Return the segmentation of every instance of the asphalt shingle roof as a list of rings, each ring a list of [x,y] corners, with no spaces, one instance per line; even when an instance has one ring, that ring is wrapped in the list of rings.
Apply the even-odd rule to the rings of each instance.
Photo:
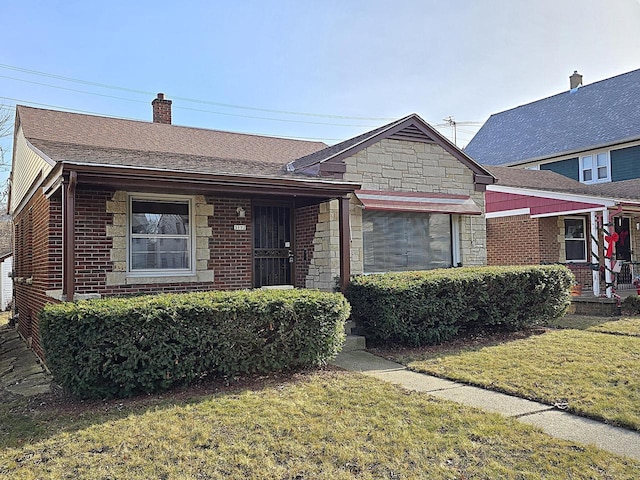
[[[636,139],[640,139],[640,69],[580,87],[576,92],[569,91],[492,115],[467,146],[465,152],[480,164],[489,165],[502,165],[522,163],[526,161],[547,158]]]
[[[210,173],[283,173],[287,162],[323,149],[327,147],[325,143],[237,133],[121,119],[19,106],[17,110],[24,135],[33,145],[56,161],[64,160],[82,162],[159,168],[170,170],[206,171]]]
[[[587,185],[548,170],[532,170],[520,168],[495,166],[485,167],[496,177],[498,186],[504,186],[546,191],[608,198],[618,200],[630,200],[636,202],[640,200],[640,179],[636,179]]]

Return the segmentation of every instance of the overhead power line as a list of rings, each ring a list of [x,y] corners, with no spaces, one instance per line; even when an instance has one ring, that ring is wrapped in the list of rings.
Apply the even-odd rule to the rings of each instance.
[[[20,99],[10,97],[0,96],[0,99],[25,104],[56,109],[76,113],[101,116],[106,116],[102,113],[77,109],[55,105],[36,102]],[[304,137],[292,136],[286,135],[236,131],[232,133],[237,133],[270,137],[285,138],[289,139],[306,140],[333,141],[341,141],[345,138]],[[144,121],[136,118],[109,115],[109,117],[123,120]],[[0,105],[0,109],[13,110],[16,106],[15,104],[11,106]]]
[[[255,116],[224,112],[193,108],[176,105],[174,108],[180,109],[214,114],[218,115],[265,120],[290,123],[295,123],[347,127],[354,127],[375,128],[377,125],[367,125],[345,124],[304,120],[280,119],[281,118]],[[0,78],[8,79],[62,90],[120,100],[138,103],[149,103],[146,101],[109,95],[93,92],[54,85],[2,75],[0,75]],[[175,99],[181,97],[172,97]]]
[[[174,99],[194,103],[206,104],[230,108],[249,110],[280,114],[289,115],[306,116],[339,119],[362,120],[381,121],[393,121],[393,118],[383,117],[353,116],[324,114],[305,112],[283,110],[271,109],[249,106],[210,101],[185,97],[173,96]],[[60,80],[94,86],[102,88],[124,91],[131,93],[147,95],[155,95],[154,92],[145,91],[96,82],[79,79],[25,68],[4,64],[0,64],[0,68],[16,71],[24,73],[52,78]]]

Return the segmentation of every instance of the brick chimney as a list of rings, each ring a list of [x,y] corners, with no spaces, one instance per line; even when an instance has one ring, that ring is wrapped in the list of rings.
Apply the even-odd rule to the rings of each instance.
[[[153,123],[170,124],[172,123],[171,118],[171,107],[172,101],[164,98],[165,97],[164,93],[158,93],[157,98],[152,101],[153,113]]]
[[[574,71],[574,73],[569,77],[570,79],[570,89],[572,90],[582,85],[582,80],[583,76],[576,71]]]

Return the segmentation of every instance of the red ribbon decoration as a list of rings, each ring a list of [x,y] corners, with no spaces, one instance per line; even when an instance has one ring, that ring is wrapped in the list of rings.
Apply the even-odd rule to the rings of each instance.
[[[613,247],[615,244],[619,239],[619,234],[615,232],[613,234],[609,236],[605,236],[604,238],[607,243],[607,248],[605,256],[607,258],[611,258],[611,257],[613,253]]]

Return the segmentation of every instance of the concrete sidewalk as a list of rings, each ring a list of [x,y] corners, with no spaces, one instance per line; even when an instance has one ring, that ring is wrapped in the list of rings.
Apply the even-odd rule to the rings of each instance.
[[[423,374],[407,370],[404,366],[381,358],[364,351],[350,351],[340,353],[332,363],[347,370],[359,372],[415,391],[426,392],[436,397],[516,418],[521,422],[540,427],[546,433],[555,437],[585,444],[591,444],[610,452],[640,460],[640,433],[616,427],[565,412],[548,405]]]
[[[0,328],[0,402],[9,401],[16,398],[33,396],[51,392],[52,388],[52,378],[41,365],[33,351],[29,350],[14,328],[10,328],[3,324]]]

